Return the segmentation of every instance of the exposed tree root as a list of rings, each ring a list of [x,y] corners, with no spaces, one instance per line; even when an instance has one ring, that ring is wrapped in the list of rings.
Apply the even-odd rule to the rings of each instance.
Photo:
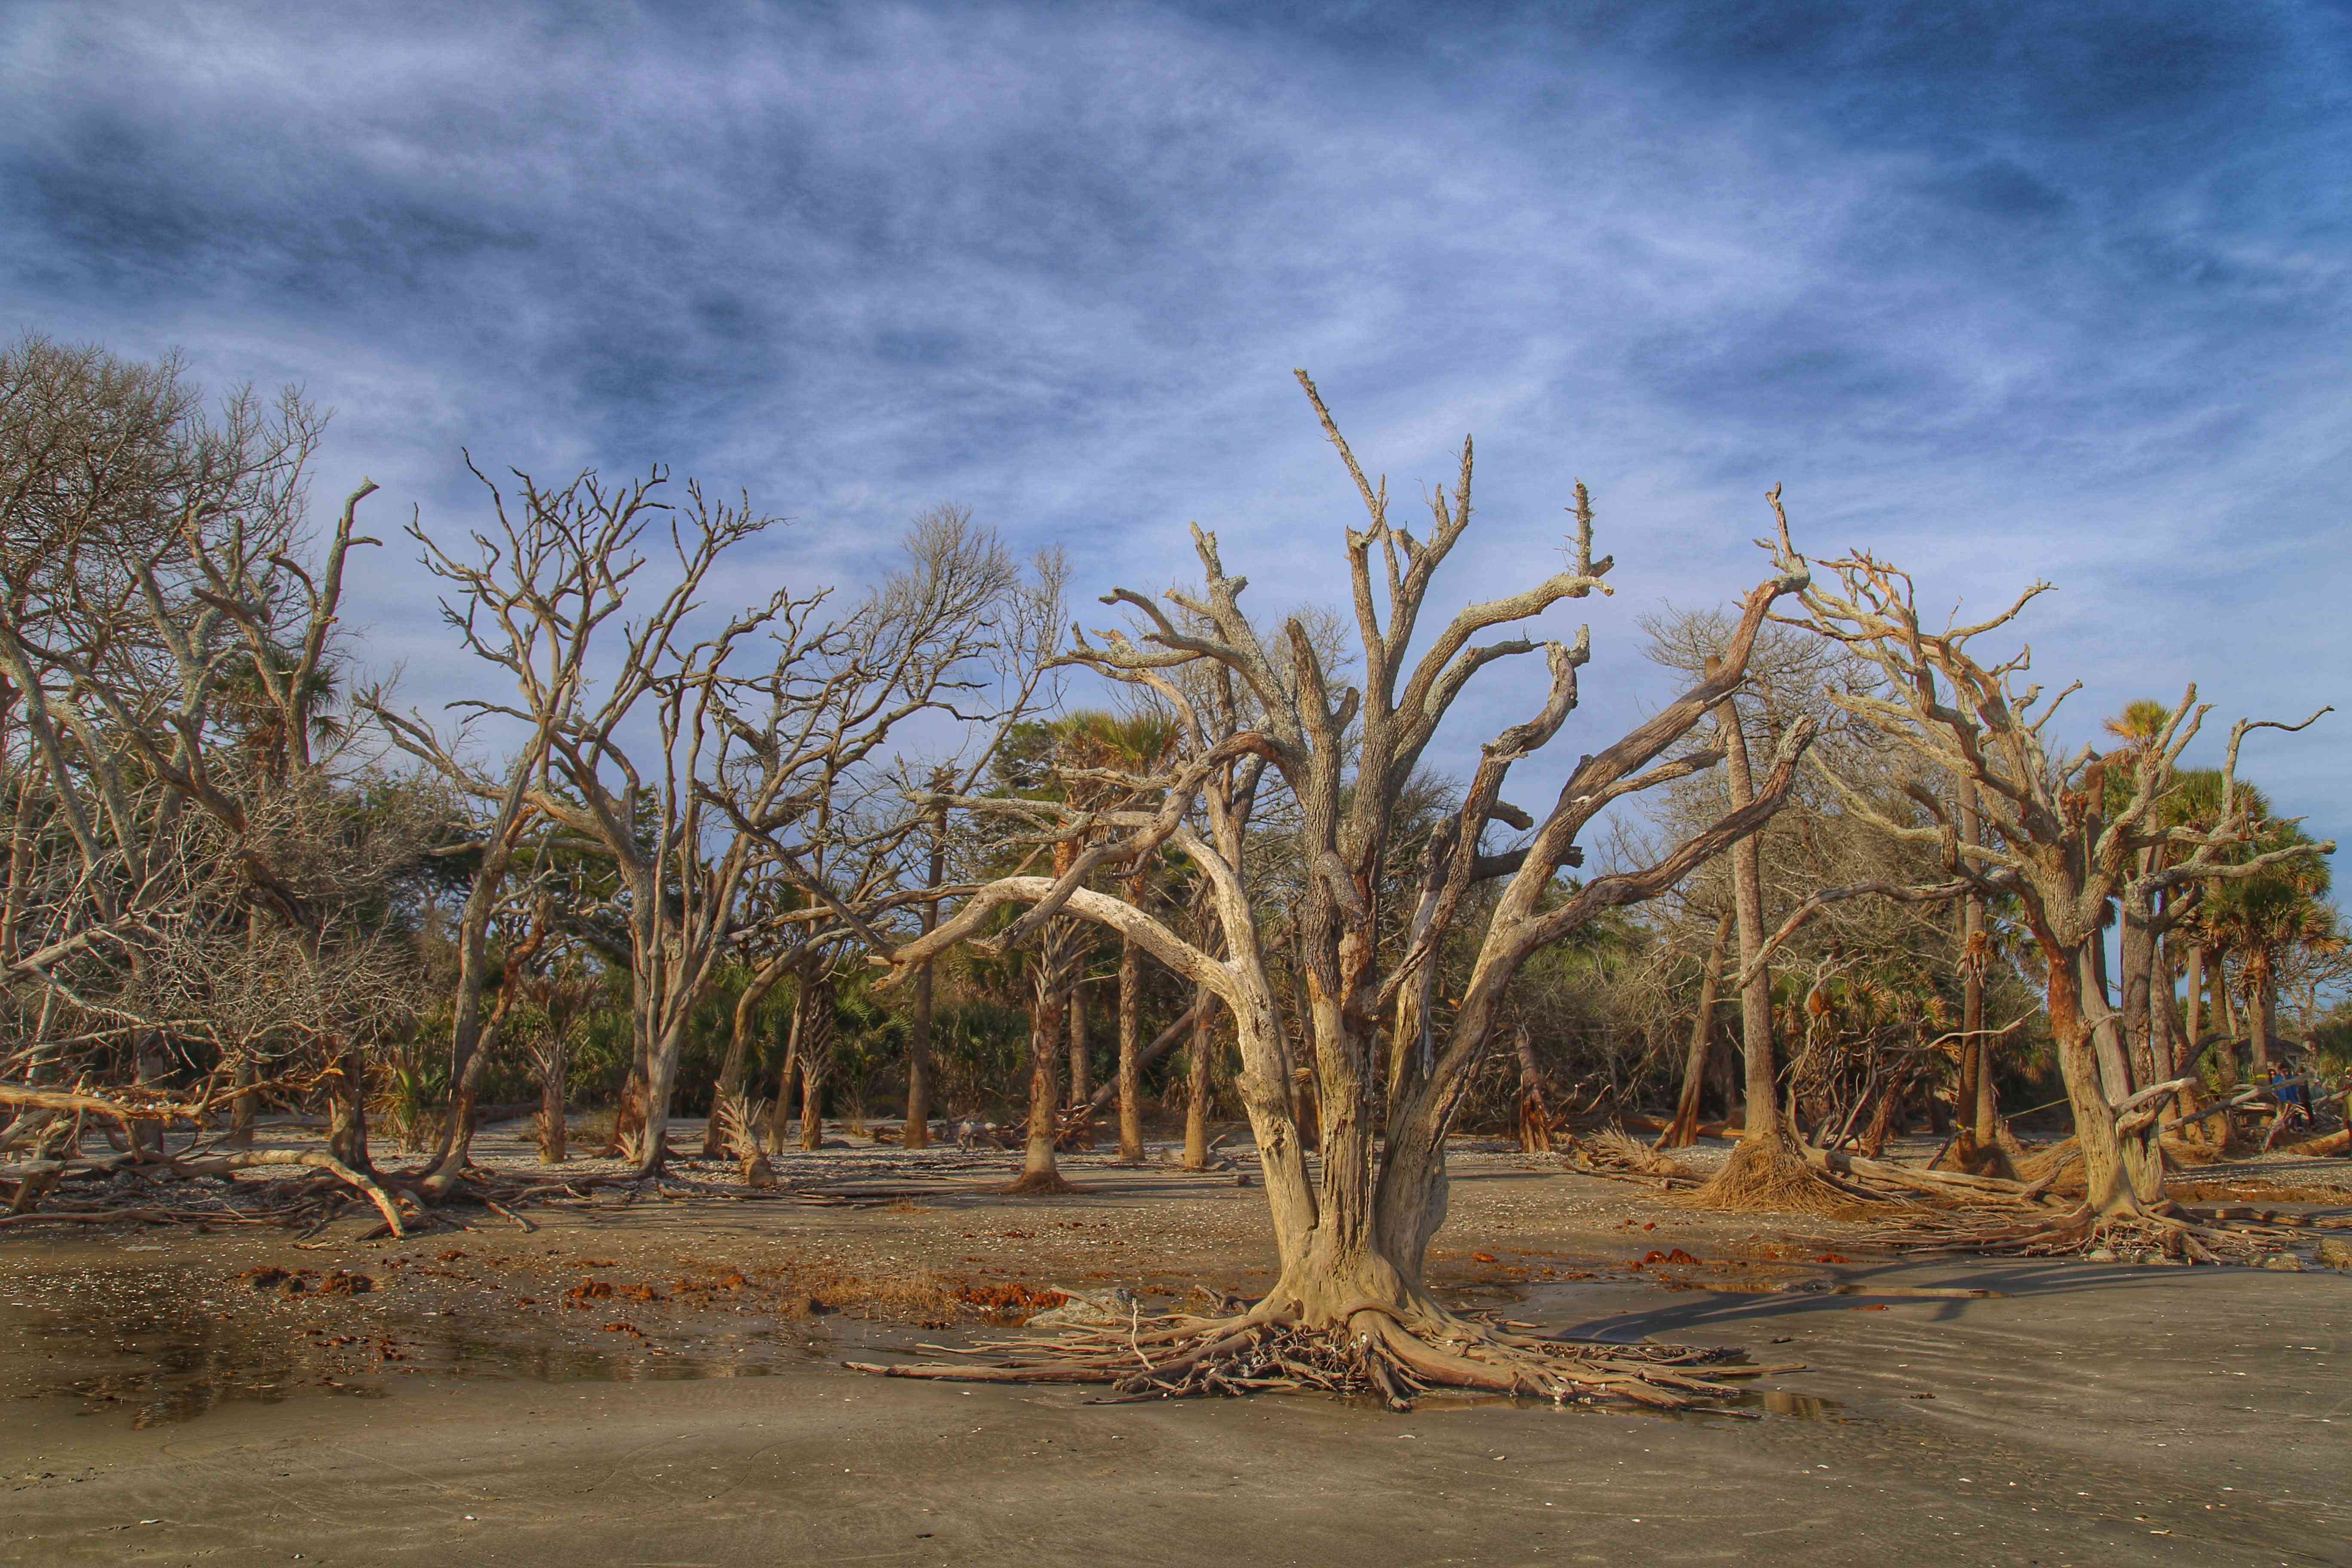
[[[1008,1186],[999,1190],[1001,1195],[1016,1196],[1055,1196],[1077,1194],[1085,1190],[1069,1183],[1059,1174],[1058,1171],[1049,1170],[1041,1172],[1027,1172]]]
[[[1875,1194],[1842,1185],[1812,1167],[1793,1150],[1745,1140],[1737,1145],[1720,1171],[1706,1184],[1677,1200],[1689,1207],[1715,1210],[1801,1213],[1829,1215],[1843,1215],[1859,1201],[1870,1201]]]
[[[2086,1205],[2026,1221],[1960,1210],[1914,1211],[1868,1240],[1901,1248],[1957,1248],[1977,1253],[2024,1257],[2056,1257],[2104,1253],[2121,1262],[2260,1263],[2308,1237],[2274,1226],[2195,1218],[2176,1205],[2167,1203],[2143,1210],[2104,1215]]]
[[[1663,1409],[1707,1408],[1741,1392],[1725,1381],[1782,1369],[1727,1365],[1739,1352],[1687,1347],[1602,1344],[1523,1334],[1447,1315],[1411,1325],[1388,1307],[1366,1304],[1346,1313],[1345,1321],[1310,1326],[1262,1303],[1249,1312],[1216,1320],[1180,1314],[976,1347],[971,1363],[888,1363],[851,1362],[849,1368],[887,1376],[976,1382],[1107,1384],[1113,1402],[1281,1391],[1379,1396],[1391,1409],[1406,1410],[1422,1395],[1448,1390],[1547,1399],[1556,1404],[1625,1403]]]

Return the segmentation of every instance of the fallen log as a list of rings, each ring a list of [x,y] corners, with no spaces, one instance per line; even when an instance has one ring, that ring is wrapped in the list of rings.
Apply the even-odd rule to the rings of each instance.
[[[170,1100],[124,1102],[72,1091],[47,1090],[0,1083],[0,1104],[58,1111],[97,1114],[127,1125],[133,1121],[202,1120],[202,1109]]]
[[[1945,1196],[1964,1194],[2023,1199],[2038,1197],[2049,1183],[2026,1184],[1962,1173],[1918,1170],[1838,1152],[1824,1151],[1808,1146],[1803,1150],[1808,1163],[1823,1172],[1864,1181],[1874,1181]]]
[[[2200,1080],[2192,1077],[2185,1077],[2155,1085],[2136,1093],[2113,1107],[2116,1113],[2116,1133],[2118,1137],[2128,1136],[2160,1120],[2166,1104],[2181,1091],[2195,1087]]]
[[[1183,1037],[1204,1002],[1195,1002],[1164,1029],[1137,1056],[1136,1069],[1139,1074],[1169,1052]],[[1092,1093],[1087,1104],[1088,1112],[1099,1112],[1109,1105],[1118,1094],[1118,1079],[1114,1077]]]

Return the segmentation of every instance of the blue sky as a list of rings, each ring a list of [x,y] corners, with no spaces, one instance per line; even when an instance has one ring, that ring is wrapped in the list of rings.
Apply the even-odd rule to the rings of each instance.
[[[2299,4],[1390,5],[198,5],[16,2],[0,20],[0,331],[38,331],[143,355],[178,345],[207,383],[296,381],[339,413],[320,465],[320,500],[371,474],[387,536],[412,507],[452,528],[478,514],[457,449],[542,474],[664,461],[802,522],[744,567],[745,585],[859,577],[915,509],[955,499],[1023,543],[1065,543],[1084,595],[1186,574],[1185,521],[1214,528],[1264,608],[1339,597],[1334,544],[1354,502],[1287,374],[1309,366],[1366,459],[1411,497],[1477,434],[1482,520],[1451,591],[1464,598],[1551,570],[1571,480],[1592,483],[1619,596],[1583,604],[1597,649],[1563,752],[1594,749],[1663,689],[1639,658],[1634,616],[1662,601],[1714,604],[1755,580],[1764,489],[1778,480],[1814,553],[1862,543],[1912,568],[1930,599],[1988,602],[2040,575],[2060,584],[2029,625],[2043,677],[2084,680],[2077,734],[2126,700],[2199,683],[2217,715],[2299,716],[2345,696],[2352,295],[2352,12]],[[388,550],[362,582],[362,648],[431,701],[460,680],[413,564]],[[2323,834],[2346,830],[2352,713],[2250,750],[2251,770]],[[1457,754],[1524,709],[1527,688],[1500,684],[1464,719]]]

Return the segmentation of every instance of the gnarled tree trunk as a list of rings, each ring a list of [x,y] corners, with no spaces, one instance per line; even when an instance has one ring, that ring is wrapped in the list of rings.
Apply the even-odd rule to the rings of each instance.
[[[1009,1191],[1019,1194],[1055,1194],[1069,1190],[1058,1172],[1055,1150],[1060,1103],[1059,1068],[1071,991],[1061,978],[1058,948],[1066,938],[1058,928],[1049,930],[1034,977],[1030,1024],[1030,1082],[1023,1172]]]
[[[1523,1024],[1514,1028],[1514,1045],[1519,1073],[1518,1115],[1518,1141],[1522,1152],[1541,1153],[1552,1152],[1553,1119],[1544,1095],[1542,1079],[1530,1037]]]
[[[1661,1149],[1685,1147],[1696,1142],[1701,1097],[1713,1041],[1713,1024],[1726,952],[1734,921],[1733,911],[1727,910],[1719,916],[1701,973],[1701,984],[1683,1071],[1682,1086],[1675,1115],[1654,1145]]]

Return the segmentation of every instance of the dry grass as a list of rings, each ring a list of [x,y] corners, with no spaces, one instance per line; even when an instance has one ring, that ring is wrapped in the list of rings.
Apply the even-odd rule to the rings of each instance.
[[[1844,1218],[1854,1218],[1858,1205],[1853,1195],[1823,1178],[1793,1152],[1780,1152],[1744,1140],[1737,1145],[1718,1173],[1702,1188],[1674,1200],[1684,1206],[1717,1211],[1794,1213]]]
[[[2070,1137],[2055,1143],[2026,1150],[2022,1157],[2015,1160],[2020,1178],[2029,1184],[2036,1183],[2071,1164],[2079,1163],[2079,1152],[2075,1140]],[[2072,1178],[2071,1189],[2067,1178],[2062,1175],[2052,1190],[2059,1192],[2082,1192],[2082,1180],[2078,1173]]]
[[[2214,1144],[2204,1142],[2192,1142],[2178,1137],[2165,1137],[2160,1140],[2160,1148],[2168,1165],[2176,1168],[2190,1168],[2217,1163],[2224,1157],[2222,1150]]]
[[[857,1309],[930,1321],[953,1319],[961,1306],[955,1289],[942,1278],[928,1270],[911,1270],[898,1274],[870,1275],[836,1268],[804,1272],[794,1270],[784,1300],[788,1315],[803,1316]]]
[[[1582,1141],[1591,1150],[1596,1162],[1647,1174],[1696,1180],[1696,1173],[1681,1162],[1656,1151],[1612,1125]]]

